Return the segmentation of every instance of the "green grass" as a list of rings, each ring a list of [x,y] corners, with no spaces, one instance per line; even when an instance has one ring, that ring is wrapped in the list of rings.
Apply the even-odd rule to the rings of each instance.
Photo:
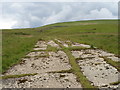
[[[46,72],[49,73],[72,73],[73,71],[71,68],[70,70],[66,70],[56,71]]]
[[[26,76],[33,76],[38,74],[36,73],[32,74],[26,74],[14,75],[7,75],[0,77],[0,79],[4,79],[13,78],[18,78]]]
[[[45,51],[47,50],[31,50],[31,52],[36,52]]]
[[[59,50],[61,50],[56,47],[53,47],[49,45],[47,47],[47,51],[46,49],[47,52],[51,51],[56,52]]]
[[[111,85],[119,85],[120,83],[120,81],[115,82],[109,84]]]
[[[36,28],[20,29],[2,30],[2,72],[4,72],[8,69],[15,64],[20,62],[21,58],[25,56],[29,51],[31,51],[34,46],[38,40],[54,40],[55,38],[58,39],[65,41],[65,40],[69,40],[73,42],[76,42],[86,44],[97,47],[109,52],[119,55],[118,52],[118,21],[116,20],[93,20],[91,21],[82,21],[70,22],[60,23],[48,25],[41,27]],[[53,48],[52,50],[54,50]]]
[[[73,47],[69,47],[67,48],[71,51],[78,51],[88,49],[88,48],[75,46]]]
[[[3,48],[2,53],[2,72],[3,72],[9,68],[11,66],[21,61],[19,60],[26,55],[24,54],[27,54],[34,46],[38,39],[38,37],[32,35],[32,37],[29,37],[25,35],[26,36],[22,35],[22,36],[18,34],[14,34],[16,33],[23,32],[25,33],[26,32],[30,34],[31,32],[31,34],[34,33],[33,30],[29,30],[28,32],[28,28],[27,30],[5,30],[1,31],[3,32],[2,43],[2,47],[3,45],[2,50]]]

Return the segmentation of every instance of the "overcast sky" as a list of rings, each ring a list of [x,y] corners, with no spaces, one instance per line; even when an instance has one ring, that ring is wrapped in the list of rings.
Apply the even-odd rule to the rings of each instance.
[[[101,19],[117,19],[118,17],[118,3],[116,2],[80,2],[45,2],[27,3],[6,3],[8,2],[0,4],[0,9],[2,9],[2,13],[1,11],[0,14],[2,17],[0,16],[0,28],[3,29],[20,28],[29,28],[38,27],[44,25],[60,22],[75,21],[84,20]],[[1,6],[2,4],[2,8]]]

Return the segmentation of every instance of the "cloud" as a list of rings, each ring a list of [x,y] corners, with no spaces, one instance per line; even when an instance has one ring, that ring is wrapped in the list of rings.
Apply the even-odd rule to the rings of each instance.
[[[118,18],[112,14],[108,9],[104,8],[103,8],[99,10],[94,10],[90,11],[90,14],[85,16],[87,17],[85,18],[94,19],[100,19],[98,18],[105,19],[110,18],[111,19]]]
[[[14,21],[11,19],[4,19],[4,21],[1,17],[0,19],[0,29],[12,29],[12,26],[16,24],[17,22],[18,21]]]
[[[3,3],[2,6],[2,16],[0,19],[3,19],[1,20],[0,21],[0,28],[9,28],[7,29],[14,28],[29,28],[38,27],[40,26],[49,24],[54,23],[61,22],[74,21],[90,19],[110,19],[117,18],[118,16],[118,5],[117,3],[103,2],[105,3],[89,2],[71,2],[73,3],[67,2],[41,2],[39,3]]]
[[[53,10],[52,16],[51,14],[48,18],[47,17],[44,23],[45,25],[48,24],[59,22],[61,22],[65,20],[68,15],[69,17],[69,15],[72,11],[71,7],[66,5],[67,6],[63,6],[61,11],[57,13],[56,14]]]
[[[1,0],[0,2],[119,2],[119,0]]]

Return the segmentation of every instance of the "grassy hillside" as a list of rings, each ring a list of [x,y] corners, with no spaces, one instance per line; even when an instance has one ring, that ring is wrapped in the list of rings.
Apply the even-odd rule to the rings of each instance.
[[[54,24],[48,25],[42,27],[26,29],[21,29],[3,30],[2,33],[2,44],[3,48],[2,53],[2,65],[3,71],[1,72],[4,72],[11,66],[17,63],[19,63],[20,59],[26,55],[34,46],[35,43],[40,39],[48,40],[51,39],[55,39],[55,38],[63,40],[70,40],[76,42],[88,44],[93,45],[106,51],[111,52],[117,55],[118,55],[118,21],[116,20],[96,20],[92,21],[85,21],[67,22]]]

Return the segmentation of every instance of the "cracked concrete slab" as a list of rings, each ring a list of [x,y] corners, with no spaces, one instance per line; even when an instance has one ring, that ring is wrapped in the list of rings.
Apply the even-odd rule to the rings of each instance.
[[[81,60],[78,61],[80,68],[82,68],[81,70],[83,73],[88,79],[89,80],[93,83],[93,85],[101,87],[107,85],[107,87],[112,87],[110,84],[110,83],[115,82],[117,82],[119,78],[118,79],[119,71],[118,73],[117,69],[110,65],[105,62],[103,58],[95,58],[91,59],[87,59]]]
[[[32,57],[43,56],[47,55],[47,53],[43,51],[39,51],[37,52],[31,52],[27,55],[26,56]]]
[[[110,85],[110,83],[115,82],[117,82],[119,78],[118,77],[119,73],[116,68],[112,66],[109,64],[107,64],[107,63],[103,58],[99,57],[103,55],[106,56],[113,56],[114,54],[109,53],[105,52],[101,52],[101,50],[96,50],[88,49],[88,50],[72,51],[71,51],[73,56],[76,58],[78,58],[78,63],[81,69],[81,70],[86,77],[87,77],[89,81],[91,81],[93,85],[100,87],[106,87],[115,88],[119,86],[117,85]]]
[[[82,88],[82,87],[79,81],[78,83],[76,77],[73,73],[49,73],[47,72],[57,71],[68,70],[72,69],[72,67],[69,62],[69,58],[68,57],[64,51],[60,50],[56,52],[50,51],[46,51],[48,45],[53,46],[51,47],[61,48],[59,45],[52,40],[47,41],[38,41],[35,46],[34,50],[37,50],[27,54],[25,58],[22,58],[21,62],[19,64],[15,65],[8,70],[4,75],[17,75],[21,74],[38,73],[37,75],[33,76],[26,76],[19,78],[11,78],[2,80],[3,84],[3,87],[8,88]],[[102,57],[106,57],[114,61],[118,62],[119,60],[117,59],[120,59],[113,54],[99,49],[90,49],[90,45],[87,45],[73,42],[69,41],[61,41],[57,39],[55,39],[65,47],[69,47],[68,43],[72,43],[72,45],[70,46],[77,47],[83,47],[88,48],[88,49],[77,51],[71,51],[72,55],[77,59],[77,63],[81,69],[81,70],[86,77],[91,83],[92,81],[91,85],[97,86],[100,88],[116,88],[119,86],[117,85],[110,85],[110,83],[118,81],[118,75],[119,73],[116,68],[107,63]]]
[[[29,59],[25,60],[23,64],[19,64],[15,66],[6,73],[7,75],[12,74],[12,75],[16,74],[20,74],[35,73],[40,73],[54,71],[68,70],[71,69],[71,65],[70,67],[68,56],[62,51],[58,51],[57,53],[53,52],[49,52],[49,57],[46,57],[42,58],[43,57],[36,58],[32,57],[37,55],[41,52],[35,52],[34,54],[34,51],[31,55],[31,53],[29,54],[27,54],[33,58],[27,58]],[[42,52],[43,54],[43,51]]]
[[[90,48],[92,46],[89,45],[77,43],[73,43],[72,46],[72,47],[76,47],[74,46],[79,47]]]
[[[54,39],[63,45],[65,47],[69,47],[67,43],[65,41],[61,41],[57,39]],[[68,40],[67,42],[69,42]]]
[[[38,41],[35,46],[34,50],[46,50],[47,49],[47,45],[45,41]]]
[[[120,59],[113,54],[111,53],[109,53],[105,51],[98,49],[87,49],[85,50],[75,51],[71,51],[73,56],[76,58],[78,58],[83,57],[81,58],[90,57],[88,56],[93,57],[106,57],[112,60],[117,62],[120,61]]]
[[[50,42],[49,40],[47,44],[53,47],[60,48],[58,44],[57,44],[52,40],[50,40]]]
[[[42,73],[44,74],[40,74],[33,76],[29,76],[29,77],[27,76],[19,78],[4,80],[3,83],[3,88],[9,88],[7,87],[14,88],[81,88],[80,82],[79,84],[76,80],[76,76],[74,74],[70,73],[69,74],[67,73],[61,73],[63,74],[59,73]]]

